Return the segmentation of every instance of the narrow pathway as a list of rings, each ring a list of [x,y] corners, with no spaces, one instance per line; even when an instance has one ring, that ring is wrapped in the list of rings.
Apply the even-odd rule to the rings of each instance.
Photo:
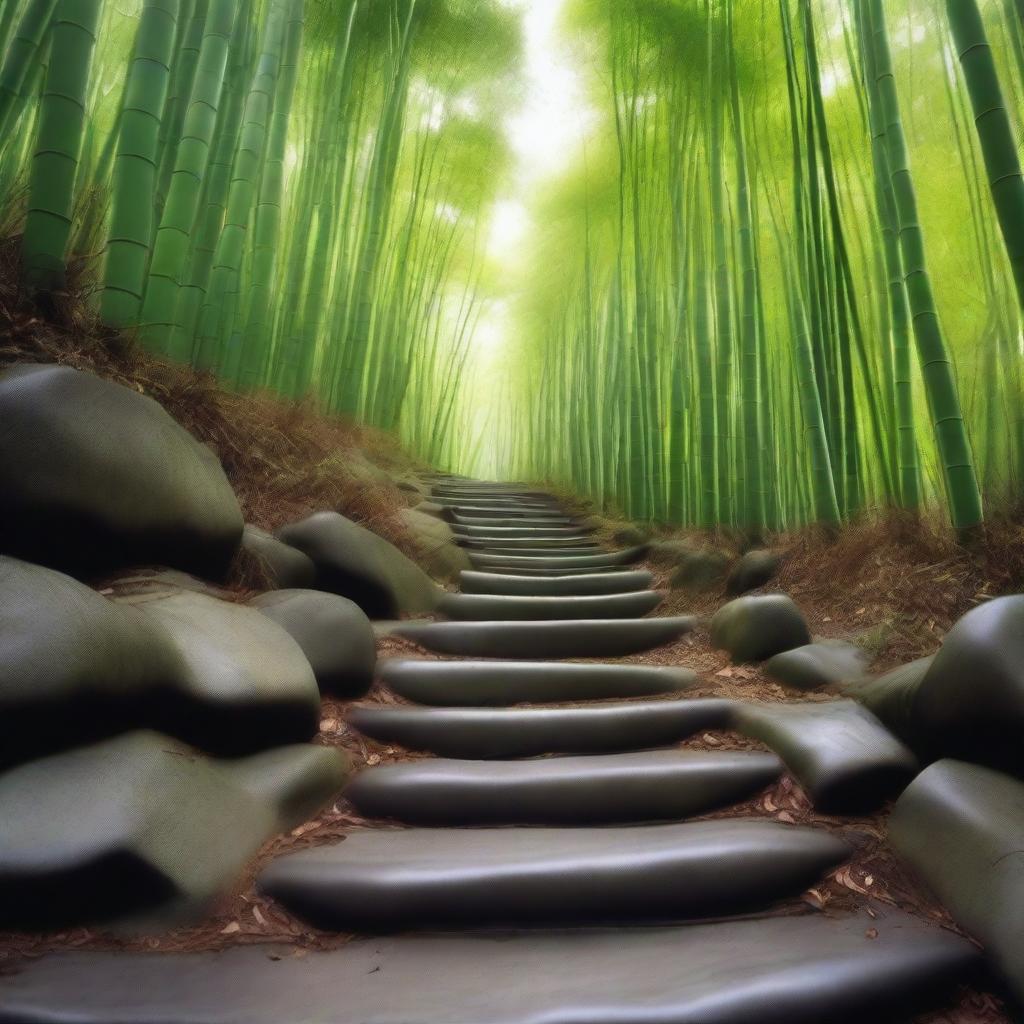
[[[106,962],[81,960],[82,983],[72,1019],[137,1024],[156,1006],[173,1007],[176,1024],[328,1021],[349,1024],[571,1024],[796,1022],[907,1019],[946,996],[976,961],[973,945],[891,908],[850,915],[765,913],[803,892],[848,859],[848,845],[831,831],[722,812],[759,794],[786,770],[774,752],[685,749],[687,737],[736,724],[733,701],[681,696],[696,679],[688,669],[561,660],[625,656],[670,642],[697,626],[689,616],[649,617],[661,601],[649,573],[631,568],[643,551],[608,552],[590,544],[588,531],[547,494],[441,477],[433,488],[475,564],[462,589],[441,604],[449,622],[394,623],[392,633],[461,660],[393,659],[381,665],[382,682],[413,705],[356,708],[348,722],[368,737],[435,757],[365,768],[345,794],[360,814],[386,827],[353,830],[339,843],[278,858],[257,880],[262,891],[315,928],[364,934],[338,951],[277,957],[255,947],[170,960],[126,953]],[[53,969],[76,970],[73,953],[69,963],[53,956],[25,975],[28,994],[44,985]],[[103,971],[116,972],[122,983],[117,1006],[108,994],[117,987]],[[815,746],[802,727],[791,743]],[[515,707],[572,702],[579,707]]]

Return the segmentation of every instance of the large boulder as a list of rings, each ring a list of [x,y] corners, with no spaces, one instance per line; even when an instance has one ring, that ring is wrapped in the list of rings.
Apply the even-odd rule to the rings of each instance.
[[[316,569],[312,561],[307,555],[295,548],[282,542],[269,533],[251,525],[245,525],[242,546],[260,561],[274,586],[283,589],[302,589],[311,587],[315,581]]]
[[[334,512],[318,512],[295,524],[287,526],[278,531],[278,538],[306,553],[317,565],[316,588],[347,597],[354,601],[372,618],[392,619],[403,613],[421,613],[431,611],[436,605],[442,592],[419,567],[383,538]]]
[[[957,757],[1024,774],[1024,744],[1020,743],[1024,727],[1024,594],[993,599],[968,612],[952,627],[912,696],[911,724],[930,756]]]
[[[897,667],[876,678],[856,679],[843,685],[842,689],[845,694],[858,700],[882,721],[891,731],[917,750],[923,750],[924,745],[920,724],[916,718],[914,708],[917,692],[935,656],[929,656]]]
[[[5,552],[80,576],[97,574],[128,565],[163,564],[217,579],[225,574],[242,538],[243,522],[239,504],[216,456],[170,417],[157,402],[125,387],[67,367],[23,364],[0,375],[0,520],[4,525],[1,543]]]
[[[182,666],[173,688],[160,699],[161,728],[209,752],[233,757],[311,738],[318,731],[320,696],[314,672],[300,646],[286,630],[255,609],[191,591],[162,590],[118,599],[132,604],[169,639]]]
[[[781,560],[780,555],[768,550],[756,549],[748,552],[742,556],[730,572],[726,582],[726,591],[729,596],[739,596],[764,585],[771,581],[777,573]]]
[[[730,562],[729,555],[716,549],[706,548],[696,551],[689,551],[679,559],[677,566],[670,580],[670,586],[674,589],[684,590],[696,593],[708,592],[719,588],[726,577]]]
[[[777,595],[741,597],[726,604],[714,616],[711,623],[711,641],[716,648],[728,650],[734,662],[753,662],[763,660],[781,652],[809,644],[811,639],[806,623],[797,605],[787,595]]]
[[[1024,785],[1019,780],[982,766],[945,758],[926,769],[912,782],[895,805],[889,824],[890,843],[951,912],[955,920],[983,945],[1017,1001],[1013,1020],[1020,1020],[1024,999],[1024,862],[1021,852],[1021,838],[1024,833]]]
[[[193,920],[236,883],[249,859],[272,834],[300,823],[341,789],[350,765],[341,750],[309,745],[284,748],[233,763],[215,762],[156,732],[138,732],[23,765],[0,776],[0,816],[5,826],[0,833],[0,925],[25,928],[59,927],[129,921],[151,927],[166,927]]]
[[[353,602],[337,595],[311,590],[283,590],[265,593],[253,600],[252,604],[289,633],[303,651],[311,666],[322,691],[345,698],[359,697],[367,693],[372,683],[376,659],[376,642],[372,627],[364,612]]]
[[[454,580],[460,572],[473,567],[465,550],[456,544],[453,532],[448,523],[428,513],[411,508],[399,510],[396,518],[407,535],[421,565],[435,578]]]
[[[0,556],[0,764],[10,764],[102,738],[128,727],[166,725],[159,720],[184,667],[180,652],[161,628],[137,610],[114,603],[67,575],[19,560]]]

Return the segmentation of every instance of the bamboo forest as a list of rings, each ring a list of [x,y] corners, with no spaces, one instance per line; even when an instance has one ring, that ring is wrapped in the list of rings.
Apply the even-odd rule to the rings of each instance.
[[[0,1024],[1024,1024],[1024,0],[0,0]]]
[[[1024,32],[1018,0],[827,0],[576,0],[564,6],[546,41],[560,67],[549,86],[572,94],[576,106],[543,142],[548,164],[539,174],[515,135],[514,120],[530,76],[523,16],[512,3],[454,0],[4,0],[0,24],[0,187],[8,226],[24,225],[23,276],[36,291],[59,289],[70,264],[87,274],[102,322],[131,332],[151,351],[210,370],[239,390],[267,388],[394,431],[422,457],[451,470],[550,480],[616,506],[635,519],[763,531],[818,521],[837,523],[876,508],[944,505],[957,530],[978,526],[986,506],[1018,495],[1024,464],[1020,315],[1024,294],[1024,192],[1017,144],[1024,79]]]

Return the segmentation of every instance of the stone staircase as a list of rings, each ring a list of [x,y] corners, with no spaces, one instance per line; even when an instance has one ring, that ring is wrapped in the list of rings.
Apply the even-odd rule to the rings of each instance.
[[[27,1024],[528,1024],[721,1024],[912,1020],[921,1007],[938,1003],[975,966],[976,949],[955,935],[880,904],[849,916],[771,911],[815,884],[849,856],[849,847],[833,831],[726,813],[775,781],[786,768],[776,753],[685,749],[688,736],[734,723],[732,702],[684,696],[695,676],[686,669],[559,659],[616,658],[670,643],[697,625],[692,617],[647,617],[662,602],[649,573],[632,568],[644,550],[591,551],[590,529],[546,494],[504,485],[438,477],[431,500],[442,507],[475,566],[439,609],[450,621],[388,623],[383,630],[459,660],[393,659],[380,666],[379,681],[412,705],[355,708],[348,721],[367,737],[434,756],[365,768],[345,792],[357,812],[383,826],[353,830],[341,843],[281,857],[262,872],[257,886],[303,921],[326,931],[362,935],[335,951],[304,954],[264,946],[177,955],[63,953],[42,959],[6,981],[0,1022]],[[856,722],[826,717],[821,754],[814,742],[816,725],[746,712],[749,730],[770,741],[774,729],[814,781],[839,772],[840,782],[909,771],[898,750],[868,732],[853,769],[841,750]]]

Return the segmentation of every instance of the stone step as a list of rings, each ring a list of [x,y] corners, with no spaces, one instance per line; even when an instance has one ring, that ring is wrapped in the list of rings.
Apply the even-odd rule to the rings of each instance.
[[[457,594],[447,594],[440,600],[437,611],[454,620],[498,621],[519,620],[622,619],[641,617],[654,610],[664,599],[664,592],[646,590],[622,594],[587,596],[528,596]]]
[[[852,701],[840,700],[819,703],[736,705],[735,721],[737,730],[766,744],[779,754],[807,792],[818,809],[830,813],[868,812],[876,809],[886,800],[898,794],[916,774],[918,766],[915,756],[868,711]]]
[[[975,969],[979,953],[967,939],[878,904],[873,916],[798,915],[674,927],[454,935],[379,937],[349,942],[339,949],[297,956],[295,946],[241,946],[221,952],[178,953],[70,952],[29,959],[0,983],[1,1024],[141,1024],[482,1024],[800,1024],[913,1019],[915,1011],[939,1005]]]
[[[500,573],[463,570],[460,574],[461,591],[466,594],[485,594],[517,596],[592,596],[623,593],[648,589],[653,585],[654,575],[646,570],[630,570],[592,573],[542,576],[508,575]]]
[[[454,528],[455,536],[477,539],[534,539],[585,538],[592,532],[578,526],[520,525],[516,524],[496,526],[463,523],[456,521]]]
[[[498,528],[519,530],[536,529],[572,529],[587,533],[594,533],[594,527],[567,515],[542,517],[533,517],[523,516],[502,518],[500,513],[494,516],[489,515],[465,514],[459,511],[449,509],[447,515],[450,521],[463,528]]]
[[[847,844],[827,831],[747,819],[621,828],[417,829],[352,832],[340,844],[309,850],[278,859],[258,877],[258,887],[304,921],[322,930],[374,933],[427,928],[553,926],[605,923],[673,922],[702,917],[718,917],[761,909],[780,899],[798,895],[850,855]]]
[[[524,661],[520,662],[464,661],[449,662],[423,659],[393,658],[378,663],[378,676],[383,683],[400,696],[420,704],[445,707],[506,706],[522,703],[551,703],[644,697],[679,692],[691,688],[697,681],[697,675],[686,668],[621,664],[579,664],[560,662]]]
[[[733,703],[727,700],[699,699],[620,703],[594,707],[559,709],[422,708],[408,707],[357,707],[348,714],[348,722],[363,734],[381,742],[451,758],[478,759],[513,759],[549,754],[602,754],[674,745],[699,731],[729,727]]]
[[[622,567],[597,565],[562,568],[527,567],[506,563],[484,566],[478,566],[476,570],[481,573],[489,573],[505,577],[512,576],[518,576],[549,579],[563,577],[578,577],[586,575],[607,575],[616,571]],[[508,556],[495,556],[499,558],[508,559]]]
[[[533,503],[556,504],[559,499],[547,492],[526,489],[450,484],[434,484],[431,489],[432,495],[453,498],[471,498],[482,497],[504,499],[513,499]]]
[[[394,819],[410,824],[438,826],[477,825],[595,825],[680,819],[728,806],[752,797],[778,778],[783,765],[773,754],[741,752],[662,751],[587,757],[561,757],[522,761],[480,761],[429,759],[380,766],[360,772],[344,793],[360,813],[368,817]]]
[[[513,567],[532,570],[540,569],[575,570],[582,568],[606,568],[619,565],[629,565],[641,560],[646,549],[642,546],[616,551],[590,555],[564,556],[544,555],[503,555],[469,552],[469,558],[475,567]]]
[[[494,510],[507,515],[514,515],[518,513],[540,516],[554,515],[561,516],[567,515],[566,511],[551,503],[527,501],[508,497],[482,495],[457,497],[441,495],[431,495],[429,500],[444,507],[460,509],[479,509]]]
[[[447,515],[458,515],[489,520],[511,518],[515,520],[530,519],[563,523],[572,521],[571,514],[561,509],[545,506],[529,506],[518,503],[498,503],[483,500],[472,502],[436,497],[430,499],[432,503],[446,510]]]
[[[539,554],[550,557],[561,555],[597,554],[603,550],[601,546],[586,536],[568,538],[564,537],[546,538],[525,537],[511,538],[488,538],[467,537],[455,532],[454,539],[459,545],[473,551],[519,555]]]
[[[672,642],[695,628],[698,621],[689,615],[643,619],[601,619],[557,620],[544,622],[498,621],[470,622],[395,622],[387,631],[438,653],[481,658],[513,658],[529,657],[551,659],[582,657],[600,658],[624,656],[649,650]]]

